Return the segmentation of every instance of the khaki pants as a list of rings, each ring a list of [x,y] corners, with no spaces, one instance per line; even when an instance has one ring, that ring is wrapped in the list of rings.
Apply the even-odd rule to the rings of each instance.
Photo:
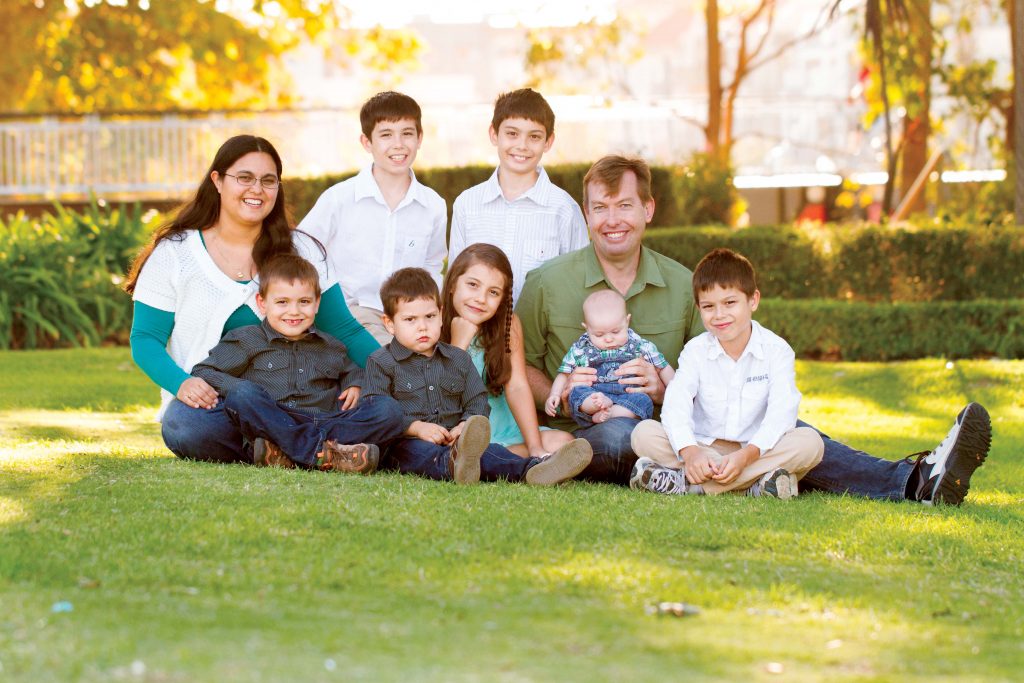
[[[377,342],[383,346],[391,341],[393,337],[384,326],[382,320],[383,312],[372,308],[355,305],[350,305],[349,309],[354,318],[372,335]]]
[[[702,485],[705,493],[713,495],[730,491],[744,491],[759,480],[762,476],[778,468],[784,468],[799,479],[821,461],[824,447],[821,437],[815,430],[807,427],[799,427],[787,431],[773,448],[761,454],[759,459],[744,469],[734,481],[726,486],[712,480],[705,481]],[[646,419],[633,430],[631,438],[632,449],[640,457],[647,457],[662,465],[675,469],[683,469],[683,463],[672,448],[661,422]],[[717,440],[709,446],[697,444],[715,463],[721,462],[722,457],[740,448],[741,444],[729,441]]]

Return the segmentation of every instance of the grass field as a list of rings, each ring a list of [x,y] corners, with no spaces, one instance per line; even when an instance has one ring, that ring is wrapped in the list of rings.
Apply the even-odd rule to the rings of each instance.
[[[133,366],[125,349],[0,353],[0,681],[538,681],[647,680],[858,681],[884,680],[1011,681],[1024,677],[1024,362],[930,360],[891,364],[800,363],[803,418],[852,444],[892,459],[935,446],[967,399],[984,403],[993,416],[994,446],[963,507],[948,509],[812,494],[791,501],[642,495],[620,487],[577,483],[551,490],[499,483],[466,488],[391,474],[363,477],[181,462],[164,449],[153,419],[157,392]],[[662,600],[685,601],[702,609],[696,617],[649,616],[644,608]]]

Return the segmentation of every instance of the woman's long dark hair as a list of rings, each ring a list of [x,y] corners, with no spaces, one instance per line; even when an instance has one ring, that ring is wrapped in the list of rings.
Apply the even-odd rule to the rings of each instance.
[[[211,177],[215,170],[220,177],[240,158],[252,152],[266,153],[273,159],[279,179],[282,177],[282,163],[279,154],[270,142],[264,138],[251,135],[238,135],[227,140],[221,145],[194,196],[177,211],[173,219],[162,225],[155,231],[151,240],[140,252],[130,269],[124,288],[129,294],[133,293],[140,271],[158,243],[165,239],[182,239],[187,230],[201,230],[212,226],[219,218],[221,207],[221,197]],[[252,258],[257,270],[272,257],[284,253],[295,253],[291,224],[287,217],[284,185],[280,184],[278,188],[274,206],[263,222],[260,235],[253,247]]]
[[[442,317],[441,340],[447,342],[451,341],[451,321],[456,315],[453,303],[454,291],[459,278],[472,266],[479,263],[497,270],[505,276],[505,284],[502,300],[493,316],[480,327],[479,342],[484,350],[484,363],[487,388],[490,394],[497,396],[501,394],[511,375],[510,333],[513,311],[512,301],[513,275],[510,263],[506,255],[496,246],[477,242],[463,250],[449,267],[442,294]]]

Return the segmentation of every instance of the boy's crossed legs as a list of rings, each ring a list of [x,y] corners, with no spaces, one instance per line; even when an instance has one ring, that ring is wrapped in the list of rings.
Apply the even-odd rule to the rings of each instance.
[[[705,494],[714,495],[731,491],[744,491],[760,484],[778,470],[783,470],[797,480],[821,461],[824,446],[821,438],[815,430],[805,427],[799,427],[787,431],[772,449],[765,452],[754,462],[742,470],[735,480],[726,485],[710,479],[700,484]],[[675,470],[682,470],[683,464],[674,451],[661,423],[653,420],[647,420],[639,424],[633,432],[631,439],[633,449],[639,457],[649,459],[658,465]],[[726,455],[740,448],[740,443],[717,440],[710,445],[700,445],[701,450],[716,464]]]
[[[285,467],[297,465],[313,468],[370,473],[375,469],[379,458],[378,446],[400,436],[402,412],[398,403],[389,397],[379,396],[363,397],[353,409],[322,416],[314,417],[282,407],[260,385],[243,380],[233,388],[224,402],[225,412],[254,451],[254,460],[259,464],[274,464]]]
[[[590,463],[593,451],[586,441],[578,439],[562,447],[554,454],[541,458],[526,458],[518,456],[499,444],[490,442],[490,426],[486,417],[474,416],[468,420],[455,445],[451,447],[413,438],[402,438],[393,443],[385,453],[385,466],[396,468],[401,472],[415,474],[431,479],[467,484],[483,481],[507,480],[511,482],[523,481],[532,485],[553,485],[576,476]]]

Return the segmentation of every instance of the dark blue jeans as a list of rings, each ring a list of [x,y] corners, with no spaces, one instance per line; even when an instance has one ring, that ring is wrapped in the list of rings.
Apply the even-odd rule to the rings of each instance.
[[[453,476],[449,454],[451,448],[414,438],[402,438],[395,442],[388,448],[384,460],[384,466],[404,473],[415,474],[434,480],[451,480]],[[522,481],[530,468],[540,462],[540,458],[526,458],[518,456],[497,443],[491,443],[483,453],[480,464],[480,481],[491,481],[504,480],[515,482]]]
[[[800,491],[818,490],[838,494],[848,493],[880,500],[905,500],[906,486],[915,466],[903,460],[893,461],[877,458],[832,439],[816,428],[802,421],[798,421],[796,426],[805,426],[817,430],[824,442],[824,453],[821,462],[804,475],[800,482]]]
[[[575,386],[571,389],[568,400],[572,413],[572,418],[582,427],[588,427],[593,425],[592,416],[585,413],[580,409],[581,404],[593,393],[599,392],[605,395],[615,404],[620,405],[630,410],[640,419],[650,419],[653,415],[653,402],[649,395],[640,392],[630,393],[626,391],[626,385],[615,383],[596,383],[590,386],[582,385]]]
[[[640,420],[621,417],[614,417],[602,423],[576,430],[574,435],[587,440],[593,448],[593,458],[591,462],[577,478],[595,481],[627,485],[631,471],[638,457],[631,448],[631,433]]]
[[[384,444],[400,435],[401,410],[396,401],[388,397],[365,397],[351,410],[314,417],[281,408],[263,388],[250,382],[242,382],[213,410],[194,409],[178,401],[172,402],[163,418],[162,432],[164,440],[169,449],[181,458],[218,462],[252,462],[252,441],[259,436],[279,445],[288,457],[301,464],[312,465],[324,439],[333,439],[342,443],[369,443]]]

